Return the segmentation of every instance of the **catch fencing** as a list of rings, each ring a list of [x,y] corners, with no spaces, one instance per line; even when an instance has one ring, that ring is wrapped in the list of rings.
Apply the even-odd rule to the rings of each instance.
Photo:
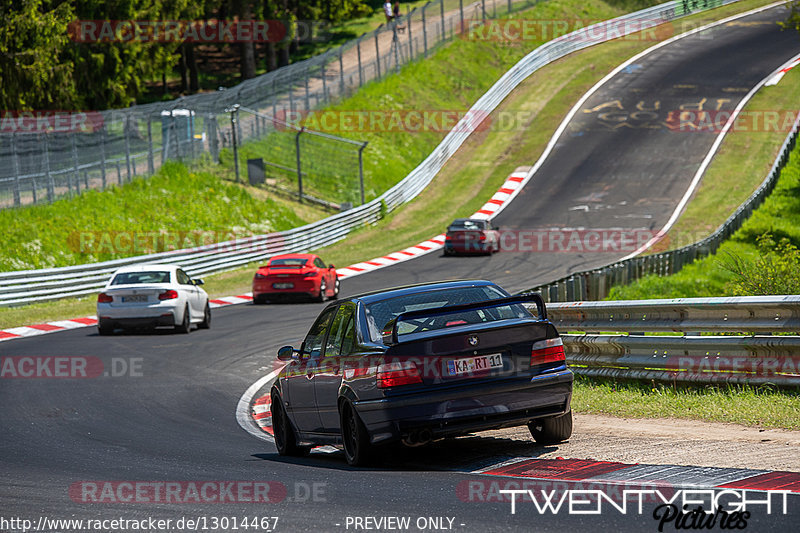
[[[568,363],[575,373],[589,377],[617,379],[629,379],[675,383],[773,385],[781,387],[800,387],[800,295],[717,298],[695,298],[660,300],[551,303],[547,305],[548,317],[562,333]],[[666,332],[683,334],[669,336]],[[626,334],[608,334],[621,331]]]
[[[0,273],[0,307],[94,293],[103,286],[111,272],[119,266],[157,261],[181,264],[193,276],[226,270],[265,259],[278,253],[301,252],[329,245],[345,237],[350,231],[376,222],[382,214],[417,196],[431,181],[472,132],[469,115],[479,112],[489,114],[521,83],[537,70],[573,52],[596,44],[600,40],[593,36],[594,26],[589,26],[543,44],[526,56],[500,78],[472,107],[465,118],[458,123],[424,161],[399,183],[377,198],[353,209],[333,215],[320,221],[287,231],[183,250],[133,257],[98,263],[65,267]],[[690,14],[680,2],[670,2],[625,15],[613,20],[630,22],[619,26],[621,34],[637,32],[643,26],[674,20]],[[698,9],[720,5],[720,1],[712,0],[708,3],[698,2]],[[724,5],[738,0],[721,0]]]
[[[464,0],[435,0],[336,48],[219,91],[190,95],[168,102],[134,106],[126,109],[39,116],[20,113],[5,120],[0,128],[0,208],[51,202],[63,196],[130,182],[134,178],[152,175],[166,160],[189,160],[206,153],[216,162],[223,151],[238,143],[261,139],[265,141],[257,156],[264,159],[276,187],[285,188],[286,172],[297,172],[298,164],[269,149],[272,143],[292,142],[280,123],[288,116],[312,110],[349,95],[368,83],[382,78],[418,57],[425,57],[439,45],[459,34],[465,20],[500,16],[534,5],[541,0],[482,0],[464,5]],[[340,137],[327,135],[325,143],[309,144],[304,151],[305,185],[309,195],[334,203],[364,203],[353,191],[359,189],[359,149]],[[228,111],[237,105],[255,112],[241,115],[234,131]],[[330,177],[337,176],[347,185],[339,189]]]

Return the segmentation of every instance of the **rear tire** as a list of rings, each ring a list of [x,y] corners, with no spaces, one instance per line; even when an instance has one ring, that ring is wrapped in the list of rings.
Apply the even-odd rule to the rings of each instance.
[[[295,434],[290,422],[281,402],[280,398],[277,394],[273,394],[271,398],[271,412],[273,427],[273,434],[275,442],[279,455],[284,456],[302,457],[310,454],[310,447],[302,447],[297,445]]]
[[[184,310],[182,323],[180,325],[176,325],[175,328],[176,331],[183,334],[188,334],[191,329],[191,319],[188,304]]]
[[[207,301],[204,311],[204,318],[202,322],[198,326],[199,329],[209,329],[211,322],[211,317],[210,306]]]
[[[112,335],[114,331],[114,327],[106,324],[100,323],[98,325],[98,334],[101,336],[107,336]]]
[[[364,425],[349,402],[345,402],[342,406],[341,411],[341,423],[342,439],[345,456],[348,464],[352,466],[364,466],[370,462],[372,448],[368,434]]]
[[[333,300],[339,299],[338,298],[340,290],[340,281],[337,276],[335,281],[334,292],[334,293],[331,298]]]
[[[573,427],[573,421],[572,412],[570,411],[560,416],[531,421],[528,425],[529,431],[537,443],[543,445],[560,443],[569,439],[572,433]]]

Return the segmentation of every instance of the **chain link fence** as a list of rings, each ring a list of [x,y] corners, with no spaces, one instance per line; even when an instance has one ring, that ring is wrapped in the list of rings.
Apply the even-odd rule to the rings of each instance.
[[[221,151],[233,146],[234,136],[228,111],[236,104],[249,111],[240,115],[235,137],[238,144],[271,136],[277,145],[266,147],[261,155],[272,179],[285,185],[289,174],[309,173],[304,193],[331,202],[362,203],[359,150],[351,150],[352,141],[329,135],[300,135],[302,161],[291,163],[291,135],[281,135],[280,118],[289,112],[313,110],[351,94],[364,85],[399,70],[401,66],[417,58],[426,56],[437,46],[459,34],[467,20],[492,18],[530,7],[542,0],[481,0],[471,3],[460,0],[436,0],[368,33],[317,56],[287,66],[221,91],[191,95],[168,102],[134,106],[126,109],[62,114],[17,113],[0,130],[0,209],[53,201],[63,196],[130,182],[133,178],[151,175],[167,160],[189,160],[206,153],[218,162]]]

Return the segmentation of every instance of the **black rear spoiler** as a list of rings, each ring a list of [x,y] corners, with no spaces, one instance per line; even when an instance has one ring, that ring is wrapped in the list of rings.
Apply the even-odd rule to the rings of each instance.
[[[405,312],[399,315],[391,322],[392,326],[390,340],[388,334],[383,337],[385,344],[398,344],[397,324],[408,319],[424,317],[433,317],[440,316],[457,312],[498,307],[507,305],[534,302],[537,307],[538,315],[541,320],[547,320],[547,315],[544,301],[540,293],[530,293],[532,294],[522,295],[471,303],[467,304],[449,306]]]

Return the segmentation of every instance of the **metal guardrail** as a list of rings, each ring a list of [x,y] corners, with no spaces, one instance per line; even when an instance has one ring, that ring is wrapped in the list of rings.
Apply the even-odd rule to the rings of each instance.
[[[771,384],[782,387],[799,387],[800,381],[800,295],[721,298],[690,298],[669,300],[551,303],[547,305],[548,316],[562,334],[568,363],[576,374],[600,378],[648,380],[677,383],[714,384],[724,383],[758,385]],[[684,335],[644,335],[645,332],[684,332]],[[598,332],[624,332],[628,334],[602,334]],[[583,331],[585,334],[569,334],[570,331]],[[769,335],[755,335],[755,333],[773,333]]]
[[[329,245],[343,238],[353,229],[374,223],[379,218],[382,204],[390,211],[399,205],[416,197],[433,179],[449,159],[468,138],[475,126],[472,117],[490,113],[523,81],[538,69],[571,53],[610,38],[614,38],[691,14],[679,1],[655,6],[613,19],[629,23],[616,25],[620,32],[596,32],[593,25],[552,40],[534,50],[503,75],[474,105],[424,161],[400,182],[376,199],[353,209],[292,230],[183,250],[173,251],[76,266],[0,273],[0,306],[20,305],[27,303],[90,294],[100,289],[112,271],[121,266],[156,261],[180,264],[193,276],[226,270],[264,259],[279,253],[300,252]],[[725,5],[739,0],[708,0],[702,7]]]

